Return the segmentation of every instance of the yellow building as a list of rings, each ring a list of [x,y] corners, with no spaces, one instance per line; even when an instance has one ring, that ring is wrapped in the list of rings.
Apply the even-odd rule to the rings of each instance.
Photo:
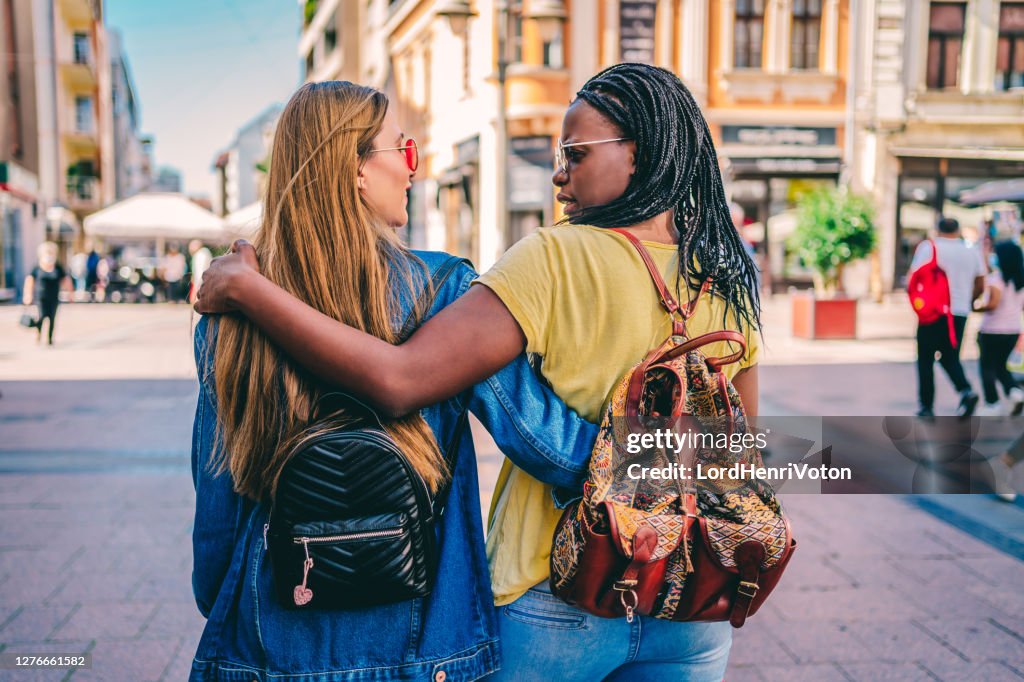
[[[370,0],[367,4],[326,1],[303,4],[305,29],[299,46],[310,79],[345,77],[380,87],[392,96],[408,132],[419,140],[423,162],[411,199],[410,241],[417,246],[441,248],[468,256],[482,269],[490,265],[509,245],[538,226],[560,218],[550,181],[554,145],[566,107],[576,90],[596,71],[621,61],[644,61],[672,69],[690,86],[711,123],[732,195],[756,225],[753,233],[769,256],[778,282],[792,269],[784,257],[784,239],[791,224],[788,213],[799,190],[818,182],[837,183],[841,172],[847,122],[848,0],[524,0],[520,2],[429,0]],[[505,42],[506,68],[500,68],[501,42]]]
[[[58,139],[58,172],[63,181],[57,192],[63,202],[80,219],[114,200],[114,154],[111,103],[109,61],[106,51],[101,2],[93,0],[60,0],[55,2],[54,21],[54,50],[57,67],[55,96]]]

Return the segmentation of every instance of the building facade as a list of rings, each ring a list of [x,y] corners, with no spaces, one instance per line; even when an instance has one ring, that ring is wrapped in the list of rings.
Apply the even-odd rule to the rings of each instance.
[[[153,181],[150,161],[145,138],[140,132],[140,114],[138,101],[127,56],[124,52],[120,33],[115,30],[108,30],[111,82],[111,97],[113,124],[114,178],[114,199],[119,201],[148,188]]]
[[[105,28],[102,0],[0,0],[0,49],[8,75],[8,86],[0,92],[0,206],[3,216],[0,238],[0,298],[13,296],[35,261],[37,245],[46,239],[59,243],[61,260],[67,263],[72,252],[88,248],[80,224],[85,216],[113,202],[141,191],[151,184],[151,140],[139,133],[139,107],[127,57],[118,34]]]
[[[1007,224],[1019,219],[1020,204],[985,203],[972,191],[989,182],[1024,177],[1024,2],[973,0],[965,2],[935,2],[927,0],[863,0],[860,8],[861,44],[854,47],[864,63],[853,112],[857,120],[853,184],[875,196],[881,234],[881,276],[886,289],[903,284],[913,250],[934,226],[939,214],[957,218],[969,239],[983,235],[991,219],[1006,237],[1013,229]]]
[[[240,128],[229,146],[217,154],[211,167],[217,175],[217,190],[213,202],[214,212],[220,215],[227,215],[260,200],[263,191],[266,172],[275,128],[282,109],[279,103],[268,107]]]
[[[454,4],[445,0],[370,0],[364,4],[329,1],[304,3],[298,55],[305,65],[306,80],[345,79],[374,86],[387,93],[407,134],[419,143],[421,164],[410,193],[408,239],[414,247],[446,250],[470,258],[479,268],[488,268],[509,245],[538,226],[552,223],[558,217],[551,182],[554,144],[571,91],[565,22],[550,36],[542,35],[529,3],[511,2],[504,13],[497,2],[470,2],[471,16],[452,22],[443,13]],[[546,3],[566,9],[570,3]],[[498,58],[504,45],[506,58]]]
[[[9,84],[0,95],[0,116],[5,124],[0,132],[1,198],[3,214],[0,248],[2,255],[0,295],[11,296],[34,263],[36,246],[46,238],[58,242],[65,263],[72,247],[82,248],[81,218],[113,200],[115,192],[112,80],[100,0],[3,0],[0,36]]]
[[[970,205],[971,190],[989,181],[1024,176],[1024,2],[1003,0],[628,0],[509,1],[379,0],[353,4],[327,0],[304,2],[299,54],[308,80],[339,78],[375,85],[389,94],[407,132],[421,143],[421,168],[410,196],[410,243],[460,253],[484,268],[522,235],[561,216],[550,183],[552,150],[567,102],[589,76],[619,61],[644,61],[673,70],[688,85],[705,113],[717,145],[728,194],[745,212],[745,235],[756,243],[770,287],[809,286],[811,278],[786,243],[796,224],[795,205],[802,193],[817,186],[847,184],[874,197],[880,245],[874,258],[846,269],[846,288],[851,295],[877,294],[902,285],[909,253],[942,212],[956,215],[971,230],[1009,207]],[[553,10],[565,16],[552,36],[536,15]],[[459,23],[447,19],[453,7],[464,16]]]

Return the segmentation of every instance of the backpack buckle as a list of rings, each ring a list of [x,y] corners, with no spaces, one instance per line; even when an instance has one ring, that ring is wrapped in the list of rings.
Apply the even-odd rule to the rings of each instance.
[[[759,589],[759,585],[755,582],[744,581],[740,581],[737,591],[738,594],[749,599],[753,599]]]

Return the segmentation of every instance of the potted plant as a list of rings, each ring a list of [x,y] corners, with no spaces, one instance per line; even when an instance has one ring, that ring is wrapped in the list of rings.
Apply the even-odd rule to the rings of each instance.
[[[845,187],[820,187],[806,193],[797,201],[797,225],[788,244],[796,253],[802,264],[813,271],[814,293],[795,294],[792,299],[793,335],[804,338],[856,338],[857,300],[846,297],[843,287],[843,271],[848,264],[866,257],[873,251],[876,241],[872,204],[868,198],[852,193]]]

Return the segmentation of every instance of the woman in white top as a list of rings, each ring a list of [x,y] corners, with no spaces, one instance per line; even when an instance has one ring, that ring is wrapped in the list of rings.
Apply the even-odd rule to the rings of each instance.
[[[1021,333],[1021,317],[1024,310],[1024,254],[1016,242],[1004,241],[995,245],[995,268],[986,279],[985,294],[982,304],[975,305],[975,310],[984,312],[978,337],[980,352],[979,366],[984,390],[985,405],[976,412],[980,416],[1000,415],[1004,413],[1000,405],[996,385],[998,380],[1011,404],[1011,414],[1019,415],[1024,407],[1024,391],[1020,388],[1007,367],[1007,361]]]

